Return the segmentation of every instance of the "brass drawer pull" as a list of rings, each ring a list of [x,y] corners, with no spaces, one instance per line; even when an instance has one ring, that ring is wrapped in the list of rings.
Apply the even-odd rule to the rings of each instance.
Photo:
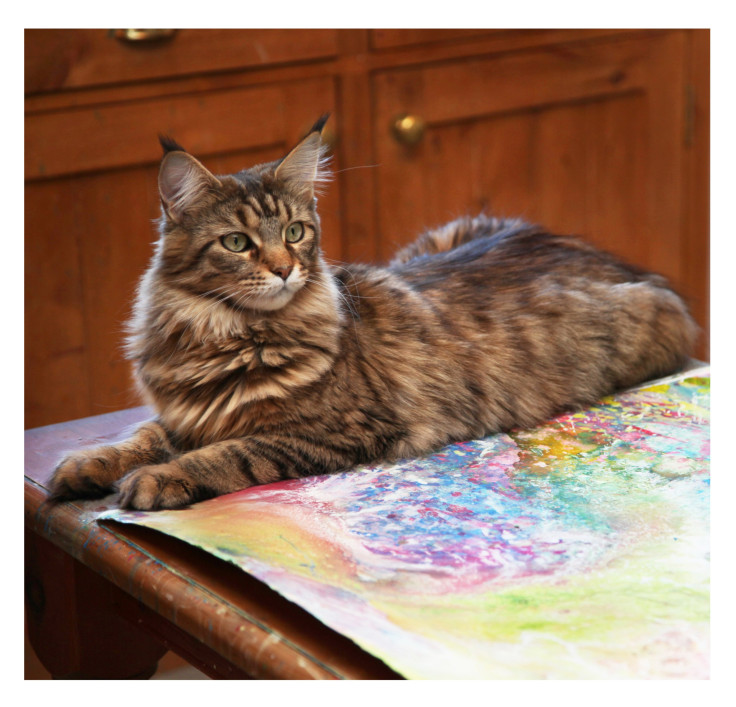
[[[419,116],[408,114],[401,114],[394,119],[391,125],[392,134],[397,141],[403,145],[412,146],[418,144],[422,139],[424,135],[426,127],[425,121]]]

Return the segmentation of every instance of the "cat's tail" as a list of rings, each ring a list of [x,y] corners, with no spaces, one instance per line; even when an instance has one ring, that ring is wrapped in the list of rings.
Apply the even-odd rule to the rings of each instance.
[[[492,217],[482,214],[475,217],[465,216],[439,227],[424,232],[413,242],[396,253],[389,265],[394,266],[403,264],[418,256],[431,255],[450,250],[475,239],[492,236],[503,231],[515,231],[529,227],[526,223],[519,219],[505,219]]]

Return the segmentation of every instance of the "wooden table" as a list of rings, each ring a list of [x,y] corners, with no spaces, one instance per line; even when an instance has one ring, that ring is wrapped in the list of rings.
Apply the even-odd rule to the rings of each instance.
[[[236,679],[397,679],[401,677],[383,663],[243,571],[185,543],[148,529],[106,521],[103,527],[96,519],[97,512],[114,505],[115,497],[53,505],[48,503],[48,480],[59,458],[67,451],[125,438],[125,430],[150,416],[146,407],[26,431],[25,436],[25,567],[27,624],[30,642],[44,666],[56,678],[118,679],[151,677],[162,654],[171,649],[210,677]]]

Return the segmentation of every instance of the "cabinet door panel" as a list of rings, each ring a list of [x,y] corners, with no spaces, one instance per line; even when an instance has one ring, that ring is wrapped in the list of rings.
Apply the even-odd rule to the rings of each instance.
[[[70,418],[86,416],[89,409],[89,381],[86,374],[88,365],[83,307],[83,287],[79,257],[79,248],[74,232],[74,225],[83,219],[75,207],[73,184],[34,184],[31,193],[26,192],[24,258],[26,268],[24,321],[25,389],[25,419],[27,428],[37,421],[54,421],[45,414],[50,410],[66,410]]]
[[[383,258],[389,257],[394,248],[413,239],[418,232],[461,214],[486,209],[500,215],[520,216],[559,231],[577,233],[641,265],[661,271],[682,289],[682,258],[683,118],[685,42],[681,32],[605,41],[583,42],[521,54],[478,59],[379,74],[374,85],[376,100],[375,143],[381,168],[377,181],[377,217]],[[423,139],[413,147],[400,144],[389,130],[394,118],[407,112],[425,119],[427,127]]]

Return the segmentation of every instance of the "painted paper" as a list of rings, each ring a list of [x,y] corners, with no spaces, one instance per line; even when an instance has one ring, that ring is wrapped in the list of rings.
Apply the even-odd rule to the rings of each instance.
[[[448,446],[433,455],[396,464],[364,466],[345,473],[261,486],[203,502],[181,511],[137,512],[112,511],[105,516],[150,527],[188,542],[241,567],[410,679],[523,679],[708,678],[709,633],[709,369],[701,370],[611,397],[584,411],[563,415],[539,427]]]

